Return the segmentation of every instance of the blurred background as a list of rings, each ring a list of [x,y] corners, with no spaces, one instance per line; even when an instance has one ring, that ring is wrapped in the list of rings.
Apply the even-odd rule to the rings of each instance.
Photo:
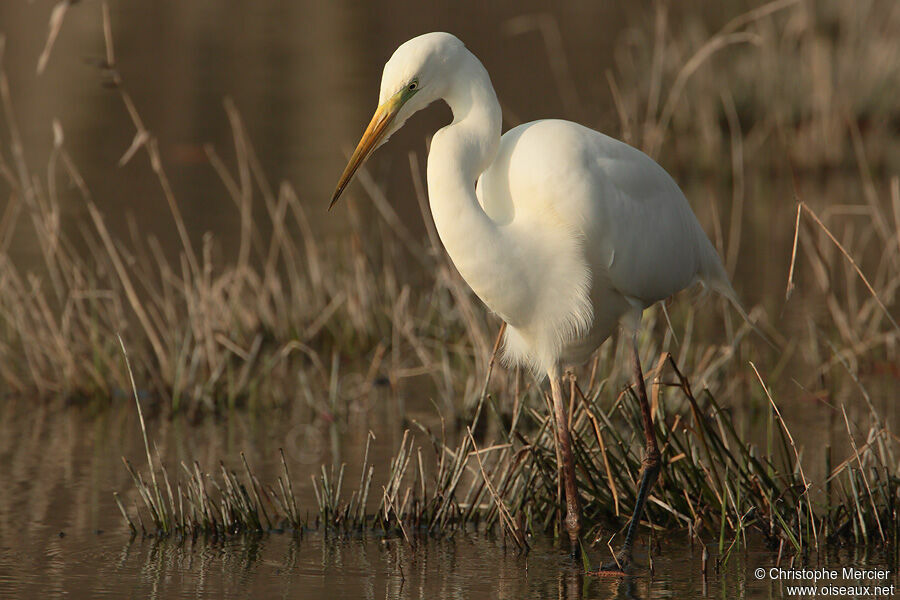
[[[752,306],[785,283],[795,205],[788,158],[792,159],[800,197],[810,202],[845,203],[859,197],[858,150],[863,150],[877,192],[886,195],[887,173],[896,173],[900,159],[898,8],[892,1],[779,2],[761,18],[731,21],[762,3],[748,1],[653,3],[557,2],[274,2],[232,3],[162,0],[153,3],[115,2],[110,5],[118,71],[148,129],[156,137],[190,234],[197,240],[208,230],[224,241],[237,234],[239,211],[230,210],[221,181],[209,164],[203,145],[210,144],[227,160],[232,154],[231,132],[222,99],[232,98],[270,181],[290,180],[321,232],[335,231],[345,221],[340,214],[325,219],[324,208],[346,158],[375,108],[382,65],[400,43],[420,33],[443,28],[459,36],[488,68],[504,110],[505,128],[536,118],[561,117],[579,121],[649,151],[676,177],[728,261],[738,289]],[[42,76],[35,75],[55,1],[5,2],[0,8],[6,43],[4,60],[29,163],[41,166],[53,145],[52,119],[59,119],[70,150],[95,199],[115,230],[129,212],[141,214],[141,228],[175,247],[177,241],[157,181],[145,156],[115,168],[134,136],[129,116],[98,65],[105,55],[99,2],[88,1],[70,4]],[[421,217],[415,203],[407,153],[417,152],[423,165],[427,136],[448,120],[449,111],[442,105],[417,116],[369,165],[407,225],[421,231]],[[86,214],[82,201],[63,203],[63,227],[76,228]],[[728,228],[735,205],[748,224],[735,240]],[[14,252],[39,252],[21,235]],[[670,112],[664,130],[656,126],[664,111]],[[724,40],[704,47],[724,27]],[[854,147],[851,128],[858,130],[860,146]],[[362,197],[358,184],[350,192]]]

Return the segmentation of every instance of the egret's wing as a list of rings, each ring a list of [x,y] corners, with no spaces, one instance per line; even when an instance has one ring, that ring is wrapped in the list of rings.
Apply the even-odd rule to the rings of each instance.
[[[595,194],[592,200],[593,216],[585,226],[593,231],[588,236],[601,241],[598,248],[591,248],[593,262],[607,261],[606,268],[614,285],[628,296],[641,300],[646,306],[672,295],[700,279],[725,277],[721,261],[678,186],[663,169],[642,152],[604,136],[596,140],[597,155],[591,173],[595,183]]]
[[[656,163],[642,152],[624,143],[572,122],[556,120],[530,122],[511,130],[503,136],[497,159],[485,175],[481,186],[487,189],[479,197],[487,213],[499,223],[511,222],[523,213],[539,220],[542,216],[562,222],[570,234],[583,235],[584,254],[594,279],[604,279],[622,294],[647,306],[679,291],[699,279],[711,282],[722,279],[730,289],[721,261],[674,180]]]

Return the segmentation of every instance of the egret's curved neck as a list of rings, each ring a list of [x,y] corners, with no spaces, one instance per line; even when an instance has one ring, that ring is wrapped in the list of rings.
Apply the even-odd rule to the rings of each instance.
[[[497,226],[484,211],[476,198],[475,183],[481,173],[493,162],[498,150],[501,130],[501,113],[500,106],[486,70],[475,56],[467,53],[451,81],[443,98],[451,108],[454,118],[452,123],[438,131],[433,138],[427,164],[428,193],[433,216],[438,233],[449,255],[467,283],[485,300],[482,290],[491,276],[486,266],[499,263],[502,243],[497,234]]]

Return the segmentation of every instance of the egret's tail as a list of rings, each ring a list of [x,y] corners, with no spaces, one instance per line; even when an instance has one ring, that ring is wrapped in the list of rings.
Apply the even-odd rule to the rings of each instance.
[[[749,315],[744,308],[732,286],[725,275],[708,279],[703,282],[708,288],[729,300],[733,307],[753,330],[758,335],[771,347],[776,350],[781,350],[781,348],[751,320]]]
[[[733,288],[726,270],[720,256],[697,222],[696,226],[699,230],[697,237],[701,241],[698,248],[699,264],[697,279],[703,285],[705,289],[714,291],[729,300],[732,305],[750,327],[770,346],[776,350],[780,350],[779,346],[752,321]]]

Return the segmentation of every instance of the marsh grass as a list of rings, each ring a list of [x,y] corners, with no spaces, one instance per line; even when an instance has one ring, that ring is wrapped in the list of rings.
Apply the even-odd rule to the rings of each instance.
[[[280,474],[271,485],[261,485],[241,453],[242,472],[227,470],[222,463],[214,473],[205,473],[198,464],[182,464],[180,476],[172,479],[160,461],[152,458],[143,418],[148,477],[125,460],[139,499],[130,511],[115,497],[133,535],[191,540],[288,532],[301,537],[312,530],[334,535],[398,537],[413,545],[421,539],[477,529],[501,537],[519,551],[527,551],[533,534],[560,534],[565,507],[558,485],[552,412],[529,408],[499,429],[500,441],[479,446],[472,433],[486,413],[479,410],[456,446],[416,422],[417,436],[407,431],[384,473],[369,463],[369,437],[357,486],[345,482],[345,465],[323,469],[313,480],[317,505],[305,508],[298,502],[283,452]],[[771,402],[765,418],[767,445],[763,449],[743,440],[731,416],[708,392],[698,397],[667,352],[648,375],[664,466],[659,481],[649,498],[645,525],[655,533],[683,530],[691,543],[717,545],[717,562],[727,563],[733,552],[760,540],[780,556],[804,556],[841,545],[892,547],[900,534],[900,475],[897,464],[898,439],[873,411],[869,429],[856,433],[842,411],[851,453],[833,468],[829,446],[824,490],[806,478],[801,452],[758,370],[759,384]],[[641,460],[640,419],[633,390],[626,388],[610,406],[601,406],[602,383],[584,392],[574,379],[570,383],[571,419],[578,485],[584,503],[587,538],[600,553],[613,549],[633,506]],[[424,454],[417,440],[432,448]],[[372,480],[386,482],[375,489]],[[133,396],[140,415],[140,399]]]
[[[366,237],[325,259],[326,248],[317,241],[303,205],[289,183],[274,189],[265,178],[233,103],[226,100],[225,108],[234,132],[236,169],[230,172],[214,148],[207,147],[208,157],[240,214],[241,226],[235,262],[217,265],[213,240],[206,236],[200,249],[193,247],[153,135],[148,131],[117,72],[107,9],[103,11],[108,54],[102,67],[110,86],[117,90],[136,130],[133,142],[119,161],[121,165],[145,155],[155,173],[182,246],[174,263],[154,238],[123,243],[108,227],[65,147],[61,125],[54,123],[55,143],[45,181],[31,171],[24,159],[5,73],[0,75],[0,90],[11,137],[12,164],[0,160],[0,169],[14,194],[0,222],[2,276],[0,294],[4,334],[0,342],[0,374],[11,394],[80,398],[109,397],[130,387],[116,355],[115,333],[120,332],[132,350],[134,370],[144,390],[173,410],[212,410],[265,398],[285,398],[298,384],[296,370],[303,369],[303,386],[333,395],[339,364],[332,359],[338,349],[345,360],[371,361],[367,377],[353,387],[361,393],[371,386],[384,358],[389,359],[392,382],[429,373],[441,387],[457,385],[446,375],[451,365],[480,373],[468,345],[450,344],[436,349],[437,339],[452,340],[467,334],[469,343],[486,355],[485,320],[472,298],[445,264],[428,255],[408,235],[400,237],[434,276],[426,283],[431,293],[413,295],[393,266],[402,261],[399,248],[389,244],[383,257],[367,254],[362,247],[381,234],[387,240],[403,233],[395,214],[382,202],[383,218],[373,232],[367,233],[360,212],[349,208],[356,233]],[[44,277],[21,273],[6,252],[24,216],[30,217],[42,251]],[[60,233],[60,179],[74,184],[88,210],[90,222],[78,241]],[[268,223],[254,222],[254,200],[263,200]],[[400,344],[415,351],[411,359],[397,353]],[[385,358],[383,340],[393,343],[392,354]]]

